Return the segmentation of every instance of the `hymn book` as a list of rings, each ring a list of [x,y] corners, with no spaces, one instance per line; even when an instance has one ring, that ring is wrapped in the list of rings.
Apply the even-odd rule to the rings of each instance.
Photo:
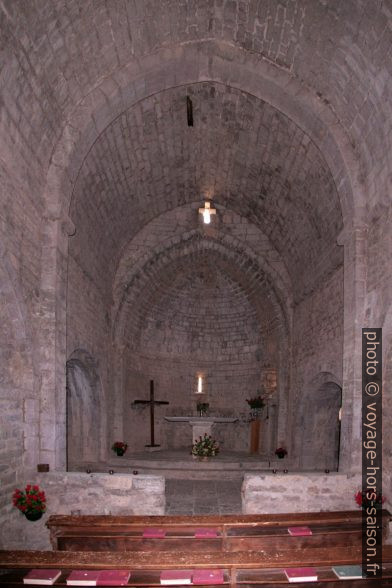
[[[100,570],[99,573],[96,585],[99,586],[126,586],[130,577],[131,573],[130,571],[122,570]]]
[[[299,567],[297,568],[286,568],[284,571],[289,582],[308,582],[317,581],[318,577],[313,568],[305,567]]]
[[[61,574],[61,570],[53,569],[34,569],[29,571],[27,575],[23,579],[24,584],[45,585],[53,585],[55,581],[59,578]]]
[[[312,535],[312,533],[311,529],[307,526],[299,526],[295,527],[288,527],[288,531],[290,535],[295,536],[307,536]]]
[[[192,570],[166,570],[161,572],[160,577],[160,581],[161,585],[177,585],[192,584]]]
[[[217,569],[201,569],[199,570],[195,570],[193,576],[193,584],[198,585],[221,584],[224,582],[224,577],[223,570]]]
[[[343,580],[347,579],[362,579],[362,567],[359,565],[345,565],[341,566],[336,566],[332,567],[332,569],[338,578]]]
[[[73,570],[66,580],[67,585],[80,586],[93,586],[97,585],[98,575],[99,577],[99,571],[91,570]]]

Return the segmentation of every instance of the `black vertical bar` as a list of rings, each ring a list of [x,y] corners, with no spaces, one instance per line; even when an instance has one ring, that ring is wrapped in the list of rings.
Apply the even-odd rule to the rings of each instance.
[[[193,106],[191,98],[188,96],[186,97],[187,105],[187,120],[188,126],[193,126]]]
[[[154,431],[154,381],[150,379],[150,422],[151,442],[151,446],[155,446]]]

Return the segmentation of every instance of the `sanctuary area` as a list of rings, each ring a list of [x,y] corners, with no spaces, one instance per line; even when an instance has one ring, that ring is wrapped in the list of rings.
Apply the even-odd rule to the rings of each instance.
[[[238,484],[242,515],[287,515],[286,527],[299,513],[318,513],[314,525],[329,525],[321,511],[361,511],[364,434],[373,464],[378,506],[392,502],[392,311],[392,1],[385,0],[0,0],[0,355],[0,547],[4,550],[57,548],[47,526],[50,516],[83,516],[168,516],[167,491],[174,480],[203,481],[207,490],[219,481]],[[333,545],[338,555],[358,534],[358,517],[340,520],[350,537],[318,546]],[[225,582],[239,582],[230,570],[253,565],[253,559],[228,557]],[[384,538],[387,543],[389,518],[384,514]],[[68,565],[64,559],[52,560],[52,567]],[[318,561],[332,563],[326,550]],[[216,536],[226,540],[223,525]]]

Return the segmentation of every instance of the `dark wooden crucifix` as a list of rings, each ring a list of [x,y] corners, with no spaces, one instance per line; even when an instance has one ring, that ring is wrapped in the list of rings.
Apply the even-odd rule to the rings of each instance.
[[[160,446],[159,444],[155,444],[154,433],[154,409],[155,405],[160,405],[169,404],[169,401],[158,401],[154,399],[154,381],[150,380],[150,400],[134,400],[133,404],[141,404],[150,406],[150,435],[151,443],[145,446],[151,448]]]

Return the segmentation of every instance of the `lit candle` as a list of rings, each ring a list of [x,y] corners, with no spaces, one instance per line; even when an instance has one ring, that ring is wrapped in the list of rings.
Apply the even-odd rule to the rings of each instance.
[[[210,210],[206,209],[205,209],[203,213],[203,217],[205,225],[206,224],[210,224],[211,219],[210,214]]]
[[[202,393],[202,378],[200,375],[198,378],[198,393]]]

